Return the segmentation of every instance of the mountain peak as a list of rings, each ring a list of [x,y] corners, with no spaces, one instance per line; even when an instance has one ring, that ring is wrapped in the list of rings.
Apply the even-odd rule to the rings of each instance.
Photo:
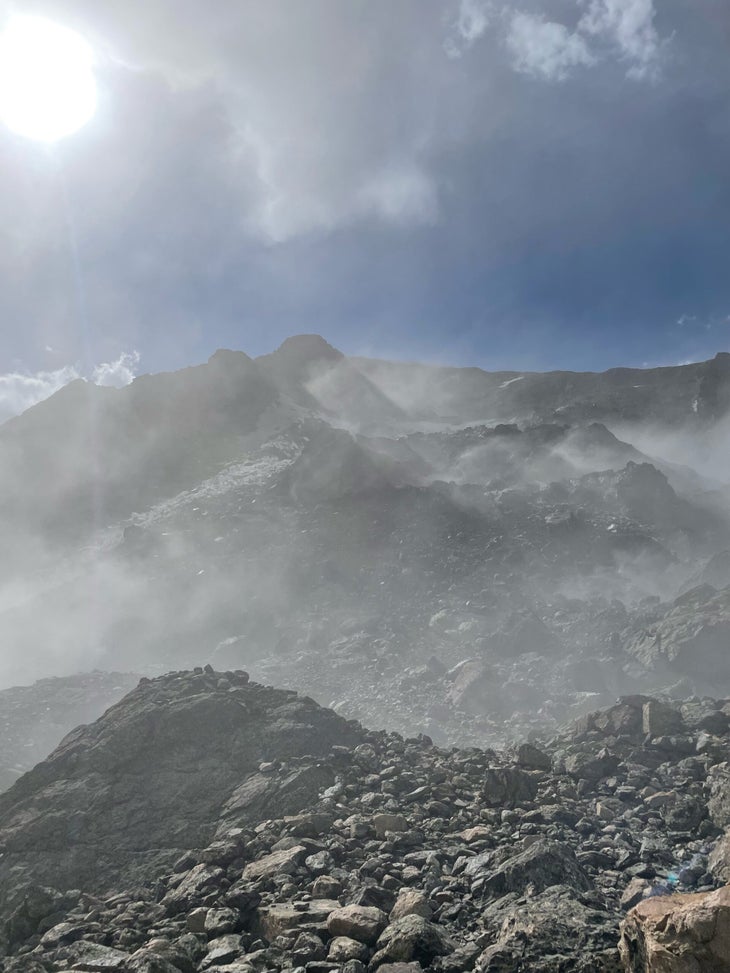
[[[221,365],[225,366],[231,364],[251,363],[252,359],[244,351],[226,349],[220,348],[215,351],[208,360],[208,365]]]
[[[339,361],[344,358],[343,354],[331,345],[322,337],[316,334],[302,334],[289,337],[280,345],[275,354],[280,355],[303,362],[316,361]]]

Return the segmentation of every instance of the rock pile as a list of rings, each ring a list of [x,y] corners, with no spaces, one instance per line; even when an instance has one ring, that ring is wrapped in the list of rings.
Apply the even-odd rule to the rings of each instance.
[[[50,758],[0,798],[2,945],[7,973],[59,973],[74,970],[150,973],[260,973],[282,971],[485,973],[611,973],[665,970],[648,964],[650,941],[700,964],[665,969],[725,969],[701,964],[721,947],[689,931],[681,942],[654,917],[697,902],[717,922],[725,901],[721,830],[729,823],[728,704],[703,698],[676,705],[641,696],[625,697],[610,708],[583,718],[555,739],[506,751],[439,749],[426,737],[367,731],[298,696],[249,683],[243,673],[177,673],[142,685],[95,724],[71,736]],[[85,853],[90,846],[100,861],[95,871]]]

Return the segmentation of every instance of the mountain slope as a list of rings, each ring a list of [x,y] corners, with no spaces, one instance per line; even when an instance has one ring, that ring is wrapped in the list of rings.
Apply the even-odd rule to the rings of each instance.
[[[659,457],[619,436],[594,416],[636,415],[634,385],[644,397],[644,419],[662,415],[667,430],[686,406],[694,440],[723,435],[724,421],[713,424],[729,389],[725,357],[677,369],[617,370],[599,376],[490,374],[473,369],[438,369],[348,359],[318,336],[303,335],[255,361],[240,352],[220,351],[207,364],[168,375],[144,376],[120,391],[77,383],[0,428],[1,523],[14,556],[4,559],[0,589],[0,639],[13,649],[0,657],[0,685],[97,667],[154,674],[207,659],[229,668],[246,667],[256,678],[304,689],[345,712],[399,730],[415,724],[443,743],[493,743],[582,710],[588,694],[665,689],[694,676],[651,652],[634,652],[635,633],[655,620],[709,563],[720,563],[730,544],[727,498],[718,482]],[[558,402],[568,402],[578,421],[555,420]],[[663,447],[644,425],[636,439]],[[510,423],[499,422],[498,403],[509,403]],[[700,393],[714,406],[690,407]],[[422,403],[410,392],[423,378]],[[487,422],[466,423],[472,408]]]

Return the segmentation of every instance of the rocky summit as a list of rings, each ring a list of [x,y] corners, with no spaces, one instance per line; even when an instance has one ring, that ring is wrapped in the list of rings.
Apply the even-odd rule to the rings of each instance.
[[[66,973],[71,970],[143,973],[264,973],[270,971],[433,973],[661,973],[728,969],[730,845],[724,830],[730,826],[730,702],[696,697],[679,703],[635,694],[583,717],[549,739],[534,739],[504,751],[436,747],[429,737],[368,730],[297,694],[256,684],[242,671],[214,671],[210,666],[143,681],[95,722],[72,732],[53,753],[0,797],[0,946],[6,973]]]

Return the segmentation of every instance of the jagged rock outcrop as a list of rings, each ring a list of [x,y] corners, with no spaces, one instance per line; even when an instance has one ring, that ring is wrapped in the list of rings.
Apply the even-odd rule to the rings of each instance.
[[[334,745],[355,746],[363,737],[360,729],[298,694],[251,684],[245,672],[216,673],[202,670],[194,673],[174,673],[153,681],[144,680],[133,692],[94,723],[73,731],[50,756],[0,797],[0,889],[6,898],[14,886],[37,883],[66,889],[82,887],[91,893],[109,889],[114,883],[152,879],[187,850],[207,845],[213,839],[220,817],[239,826],[258,822],[262,803],[292,814],[307,806],[322,787],[334,781],[331,773],[316,764]],[[310,761],[277,778],[267,772],[282,755],[290,759],[311,754]]]
[[[679,674],[690,675],[708,689],[715,680],[724,679],[730,670],[730,655],[727,650],[730,639],[730,587],[719,592],[706,584],[690,590],[676,598],[666,613],[649,628],[636,633],[627,644],[626,651],[648,666],[665,666]]]

